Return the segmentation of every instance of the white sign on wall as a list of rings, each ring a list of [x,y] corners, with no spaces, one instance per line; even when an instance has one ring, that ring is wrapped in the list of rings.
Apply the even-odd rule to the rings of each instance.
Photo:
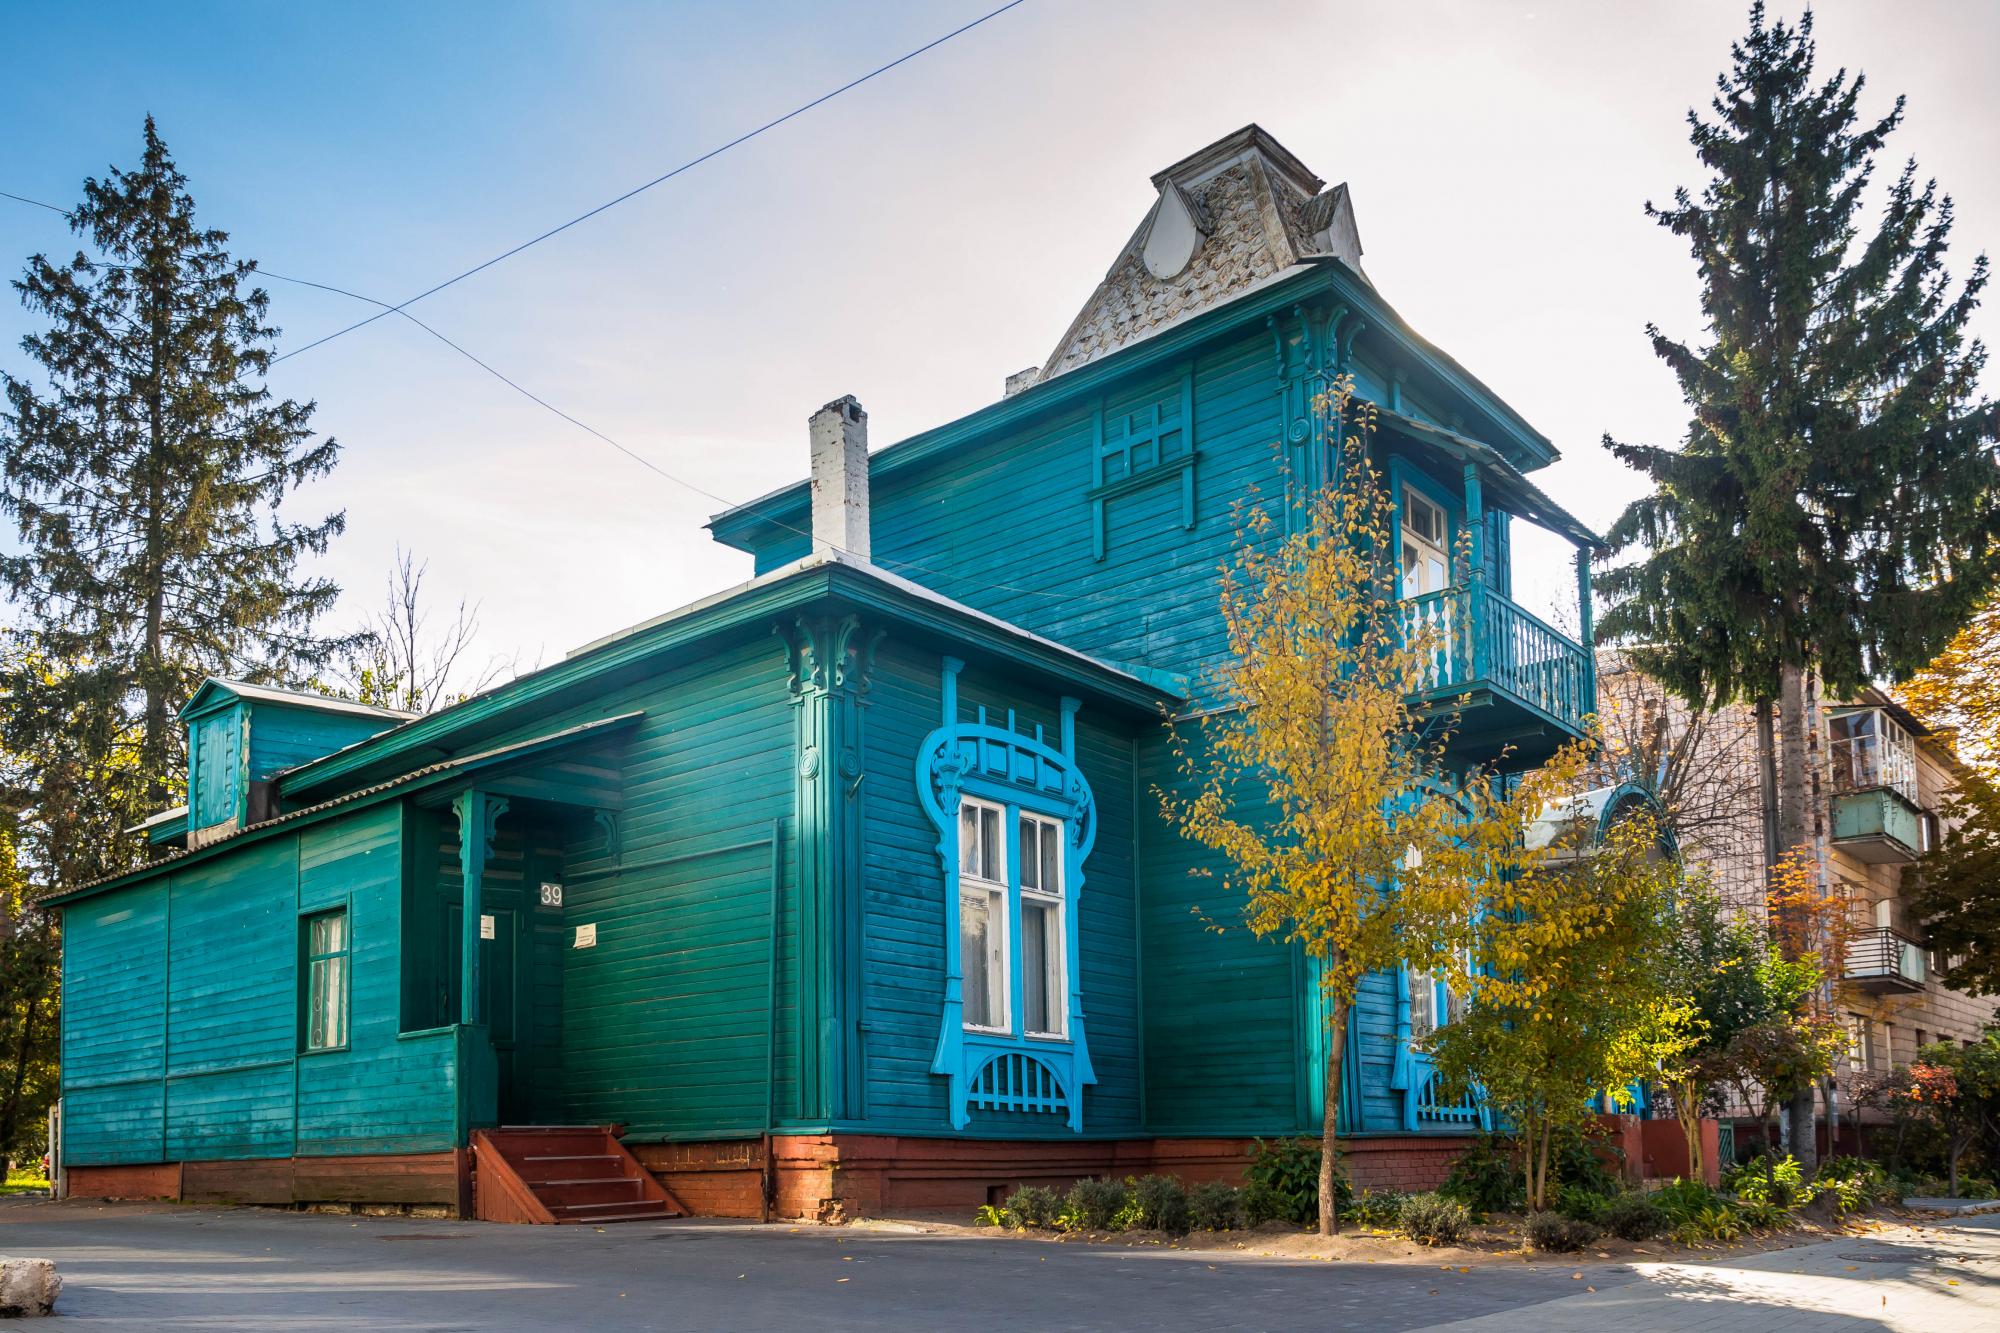
[[[579,924],[575,929],[574,949],[594,948],[597,941],[597,928],[595,923]]]
[[[496,935],[494,915],[482,914],[480,918],[479,932],[481,940],[490,940],[495,939]]]

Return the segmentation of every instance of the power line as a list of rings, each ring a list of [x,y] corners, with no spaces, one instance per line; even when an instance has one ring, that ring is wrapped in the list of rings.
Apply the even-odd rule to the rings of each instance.
[[[1026,2],[1022,0],[1010,0],[997,8],[838,87],[716,147],[624,193],[433,286],[404,301],[272,359],[273,363],[295,357],[416,303],[450,287],[727,152],[778,127],[930,51]]]
[[[258,267],[253,272],[263,277],[320,290],[379,307],[376,319],[396,313],[524,398],[607,445],[666,480],[725,507],[736,507],[734,502],[659,466],[647,457],[539,395],[404,308],[347,289]],[[1083,599],[1121,603],[1125,600],[1094,592],[1071,591],[1060,593],[1008,583],[983,581],[913,561],[887,560],[882,563],[989,591],[1005,591],[1063,601]],[[2,190],[0,196],[70,217],[72,210]],[[759,512],[764,521],[794,535],[812,539],[811,531],[785,521],[767,512]],[[833,549],[857,559],[864,558],[837,544]]]

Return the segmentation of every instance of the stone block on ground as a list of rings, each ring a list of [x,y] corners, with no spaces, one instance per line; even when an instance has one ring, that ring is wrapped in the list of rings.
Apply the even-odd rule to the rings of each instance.
[[[43,1316],[51,1314],[61,1287],[61,1280],[51,1259],[13,1258],[0,1256],[0,1318]]]

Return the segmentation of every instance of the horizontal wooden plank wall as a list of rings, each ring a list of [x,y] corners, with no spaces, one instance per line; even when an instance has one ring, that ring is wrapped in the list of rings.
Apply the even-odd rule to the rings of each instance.
[[[944,879],[936,848],[938,833],[918,804],[914,759],[923,737],[939,724],[941,658],[890,639],[882,645],[866,711],[863,794],[864,962],[861,1049],[866,1105],[850,1125],[871,1132],[949,1130],[945,1079],[930,1073],[943,1010],[945,955]],[[1132,756],[1128,722],[1108,723],[1084,710],[1077,723],[1080,764],[1097,797],[1100,825],[1079,903],[1086,1035],[1098,1082],[1084,1091],[1084,1133],[1127,1136],[1140,1130],[1141,1100],[1133,882]],[[982,705],[1002,723],[1010,707],[1024,733],[1039,724],[1050,739],[1060,734],[1059,701],[1053,694],[973,666],[960,676],[960,707],[968,721]],[[1073,1137],[1062,1115],[974,1110],[966,1134],[981,1137]]]
[[[644,711],[621,756],[623,809],[617,820],[616,855],[603,827],[584,827],[565,847],[564,930],[569,945],[579,925],[596,926],[595,948],[564,947],[560,1115],[563,1123],[623,1123],[628,1141],[762,1132],[768,1095],[781,1122],[791,1113],[799,1036],[788,986],[795,858],[789,848],[795,763],[784,648],[777,636],[717,644],[697,661],[619,681],[566,709],[530,718],[482,743],[499,745],[600,718]],[[777,1003],[766,998],[770,979],[772,866],[782,867]],[[773,825],[785,830],[783,847],[772,847]],[[767,1035],[767,1013],[776,1008],[776,1032]]]
[[[453,1149],[456,1098],[450,1033],[404,1034],[400,1031],[400,808],[386,804],[263,842],[146,884],[81,902],[65,912],[65,977],[70,1006],[64,1025],[66,1158],[74,1165],[419,1153]],[[298,933],[301,912],[345,905],[352,929],[348,1047],[340,1050],[299,1054]]]

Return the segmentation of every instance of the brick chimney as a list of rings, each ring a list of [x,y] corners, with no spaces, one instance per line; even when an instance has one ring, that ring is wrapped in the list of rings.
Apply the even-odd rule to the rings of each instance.
[[[836,549],[865,560],[870,558],[869,483],[866,413],[852,396],[845,396],[824,406],[810,418],[811,477],[811,525],[814,554],[827,554]]]

